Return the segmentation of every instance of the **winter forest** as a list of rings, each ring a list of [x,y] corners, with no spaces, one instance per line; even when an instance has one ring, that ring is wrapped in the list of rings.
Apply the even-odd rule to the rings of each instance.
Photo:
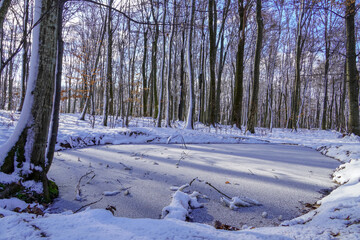
[[[186,120],[190,122],[199,121],[206,124],[236,124],[254,132],[254,126],[271,127],[336,129],[345,132],[359,132],[358,103],[358,75],[356,69],[358,54],[356,50],[358,17],[356,13],[358,9],[354,1],[212,1],[137,1],[66,1],[63,9],[62,26],[62,38],[64,43],[61,85],[60,113],[82,113],[81,119],[85,117],[85,113],[104,116],[103,124],[111,126],[114,119],[124,118],[127,125],[130,117],[152,117],[157,120],[157,127],[170,126],[174,120]],[[1,96],[0,109],[22,110],[29,70],[32,28],[36,23],[33,18],[33,1],[14,1],[10,4],[6,15],[2,9],[1,72]]]
[[[269,236],[296,239],[299,230],[308,232],[308,239],[317,239],[318,234],[315,230],[319,223],[324,229],[322,237],[359,237],[360,214],[350,214],[359,204],[353,202],[351,192],[359,192],[360,186],[357,182],[360,154],[359,74],[360,54],[360,2],[353,0],[78,0],[0,0],[0,220],[16,216],[6,210],[5,199],[18,198],[25,201],[49,204],[61,194],[66,183],[58,179],[60,169],[80,169],[79,164],[88,168],[85,174],[75,173],[76,199],[80,211],[91,205],[95,205],[117,216],[117,209],[112,205],[100,205],[104,198],[122,193],[126,196],[136,196],[137,190],[134,186],[124,187],[119,179],[104,180],[101,184],[117,181],[123,187],[119,190],[102,192],[100,200],[89,198],[90,204],[82,194],[81,179],[100,179],[99,165],[112,170],[111,164],[102,162],[100,155],[88,155],[92,150],[76,153],[77,159],[71,166],[63,165],[62,161],[71,162],[66,150],[98,145],[114,145],[127,144],[132,158],[151,162],[151,166],[139,173],[139,178],[149,180],[158,179],[150,175],[155,174],[163,154],[168,151],[167,159],[176,158],[176,169],[192,158],[197,175],[186,175],[185,185],[180,184],[180,177],[171,189],[174,193],[168,208],[162,200],[162,218],[189,219],[192,209],[203,207],[206,200],[215,205],[212,198],[195,191],[188,195],[185,189],[201,183],[221,195],[221,204],[232,210],[242,207],[258,207],[259,220],[251,222],[254,226],[278,226],[285,216],[287,231],[280,227],[269,230],[255,230],[255,235],[242,232],[246,239],[265,239]],[[230,192],[235,194],[236,180],[221,179],[233,174],[230,169],[241,169],[236,163],[222,159],[220,146],[211,156],[209,146],[201,150],[188,144],[220,144],[224,144],[224,154],[241,151],[242,147],[232,148],[239,143],[249,143],[244,152],[257,154],[257,147],[252,148],[252,144],[274,143],[309,147],[343,163],[334,173],[316,171],[317,167],[334,169],[340,164],[327,163],[308,157],[311,163],[297,166],[307,171],[304,176],[292,173],[284,179],[280,173],[276,175],[277,162],[268,174],[265,162],[259,169],[251,165],[244,170],[249,177],[258,176],[254,169],[264,171],[270,182],[284,180],[285,189],[295,177],[299,183],[306,180],[325,189],[310,190],[324,194],[316,204],[302,203],[305,211],[288,216],[281,212],[272,213],[274,206],[267,208],[267,202],[245,197],[231,197],[222,191],[232,184]],[[269,166],[275,160],[308,155],[304,149],[299,151],[280,145],[273,149],[262,146],[260,151],[272,153]],[[240,235],[222,235],[199,225],[191,227],[176,223],[178,231],[201,231],[204,239],[218,238],[237,239]],[[208,163],[214,168],[214,178],[227,185],[220,190],[207,181],[198,167]],[[338,210],[344,221],[332,228],[325,226],[332,219],[329,208]],[[128,180],[137,174],[136,164],[122,160],[119,164],[128,174]],[[59,213],[28,205],[26,214]],[[332,175],[333,183],[318,183],[319,179],[308,174]],[[84,216],[74,214],[74,218],[101,218],[101,213],[85,211]],[[0,231],[7,231],[10,236],[25,237],[10,231],[12,222],[5,219],[6,223]],[[215,228],[233,230],[233,222],[216,222]],[[57,233],[57,229],[47,226],[40,236]],[[170,143],[178,144],[182,151],[160,146]],[[163,239],[171,238],[171,227],[165,227]],[[39,221],[34,225],[36,231],[48,223]],[[107,150],[101,150],[109,159],[116,158]],[[236,230],[253,228],[236,223]],[[151,150],[151,144],[159,143],[161,150]],[[202,156],[217,158],[203,164]],[[147,144],[143,153],[134,144]],[[352,203],[351,207],[338,206],[342,201]],[[97,156],[99,166],[87,160]],[[135,239],[147,233],[134,231]],[[124,218],[122,223],[131,227],[133,223]],[[150,227],[157,224],[150,221],[143,224]],[[179,170],[169,170],[169,174],[177,175]],[[341,186],[326,197],[335,187],[335,183]],[[179,237],[192,240],[191,235]],[[222,164],[229,169],[221,172]],[[64,216],[54,216],[52,222]],[[182,210],[176,210],[180,201]],[[347,196],[341,201],[339,195]],[[350,186],[352,190],[343,190]]]

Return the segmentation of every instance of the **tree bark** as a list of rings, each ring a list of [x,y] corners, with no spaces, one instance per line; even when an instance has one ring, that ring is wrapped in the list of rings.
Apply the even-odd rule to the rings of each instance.
[[[22,35],[23,41],[23,46],[22,63],[21,82],[21,83],[20,104],[18,108],[18,111],[22,112],[22,109],[24,102],[26,90],[27,69],[28,59],[28,51],[27,32],[27,27],[29,15],[29,0],[24,0],[25,10],[24,14],[23,27],[23,37]]]
[[[216,2],[213,0],[209,0],[208,5],[208,11],[209,33],[209,60],[210,76],[209,95],[208,118],[208,123],[212,125],[215,125],[216,121],[216,97],[215,93],[216,89],[216,75],[215,71],[216,63],[216,35],[217,25]]]
[[[46,151],[47,163],[46,167],[45,172],[48,173],[53,160],[57,138],[59,125],[60,108],[61,94],[61,88],[62,70],[63,60],[64,46],[64,42],[62,36],[62,29],[63,29],[62,25],[63,21],[62,20],[63,16],[64,0],[59,0],[57,8],[58,13],[57,32],[57,55],[56,70],[55,91],[51,123],[50,127],[49,134],[48,146]]]
[[[112,45],[113,41],[112,34],[112,13],[111,9],[113,2],[113,0],[108,0],[108,5],[109,5],[108,9],[107,18],[107,38],[108,42],[107,51],[107,61],[106,76],[106,80],[104,88],[104,99],[103,116],[102,125],[107,127],[108,123],[108,114],[113,115],[113,101],[112,80]]]
[[[356,64],[356,51],[355,28],[355,16],[356,12],[355,5],[355,1],[351,0],[346,0],[346,11],[345,15],[346,29],[346,38],[346,72],[348,88],[349,110],[349,127],[348,129],[349,133],[353,133],[360,136],[359,110],[359,78],[357,69]]]
[[[11,4],[11,0],[4,0],[0,2],[0,40],[1,38],[0,46],[0,69],[2,69],[3,57],[3,46],[2,41],[4,33],[3,24],[8,11]]]
[[[256,10],[257,32],[257,38],[255,54],[254,67],[253,86],[253,90],[251,102],[249,121],[248,120],[247,130],[251,132],[251,133],[255,133],[255,126],[257,121],[258,101],[259,84],[260,68],[261,52],[262,48],[263,32],[263,21],[261,11],[262,6],[261,5],[261,0],[257,0],[256,3]]]
[[[163,54],[161,72],[160,88],[159,103],[159,108],[157,118],[157,122],[156,126],[159,127],[161,127],[161,123],[163,112],[163,103],[164,87],[165,69],[166,49],[166,42],[165,25],[167,10],[167,0],[164,0],[163,21],[162,29],[163,37]]]
[[[49,183],[45,170],[48,166],[46,155],[46,148],[53,103],[54,86],[57,42],[57,11],[51,11],[55,6],[55,1],[49,0],[35,0],[35,21],[40,20],[40,13],[43,18],[41,23],[34,28],[32,53],[31,58],[31,67],[29,77],[29,81],[24,105],[24,109],[21,114],[20,119],[12,135],[5,144],[1,146],[0,153],[0,161],[1,171],[7,174],[18,173],[23,180],[34,180],[35,182],[42,183],[43,191],[43,201],[47,202],[50,200]]]
[[[172,22],[171,31],[169,42],[168,53],[168,58],[167,85],[167,92],[166,111],[166,127],[170,127],[170,113],[171,97],[170,99],[171,91],[171,86],[172,66],[172,50],[173,42],[175,27],[176,17],[177,5],[176,0],[174,0],[173,13],[173,18]]]
[[[191,7],[190,20],[190,24],[188,32],[187,43],[187,64],[188,68],[189,88],[189,106],[188,111],[187,120],[185,128],[188,129],[192,129],[194,128],[193,123],[193,114],[195,105],[194,96],[194,81],[193,76],[192,55],[192,32],[194,23],[195,13],[195,0],[192,0]]]
[[[242,112],[243,92],[243,85],[244,57],[245,35],[245,28],[247,20],[246,11],[247,6],[244,6],[244,0],[238,0],[238,11],[240,19],[239,36],[238,46],[237,50],[236,59],[235,80],[233,106],[232,123],[236,125],[237,127],[241,129]]]

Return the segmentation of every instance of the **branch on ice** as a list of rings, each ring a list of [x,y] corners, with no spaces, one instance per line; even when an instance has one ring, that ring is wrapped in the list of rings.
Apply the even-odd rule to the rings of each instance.
[[[80,201],[82,201],[83,200],[81,196],[81,187],[80,189],[82,179],[86,177],[90,178],[87,182],[87,184],[97,175],[93,172],[95,171],[90,171],[88,172],[80,178],[76,187],[76,195],[75,200]],[[92,177],[89,177],[89,175],[92,175]]]
[[[235,210],[241,207],[248,207],[255,206],[259,206],[261,205],[258,201],[245,197],[234,197],[229,200],[223,197],[221,197],[220,200],[223,205],[230,208],[231,210]]]

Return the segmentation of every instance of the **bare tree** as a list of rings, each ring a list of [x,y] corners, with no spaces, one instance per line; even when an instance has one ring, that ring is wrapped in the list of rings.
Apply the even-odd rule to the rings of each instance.
[[[346,8],[345,14],[346,30],[346,72],[348,87],[349,109],[349,132],[360,136],[359,108],[359,78],[357,69],[356,64],[356,51],[355,28],[355,16],[356,12],[355,5],[355,1],[351,0],[345,0]]]
[[[261,2],[261,0],[257,0],[256,3],[256,10],[257,32],[257,37],[255,55],[254,64],[253,87],[252,99],[251,100],[250,115],[247,127],[247,130],[251,132],[251,133],[255,133],[255,126],[257,121],[258,103],[259,82],[260,72],[260,63],[262,46],[263,36],[263,21],[261,11],[262,7]]]
[[[193,114],[195,105],[194,94],[194,81],[193,76],[192,55],[192,34],[195,16],[195,0],[192,0],[191,4],[190,23],[187,39],[187,49],[186,53],[187,59],[187,69],[189,81],[189,105],[186,124],[185,128],[188,129],[192,129],[194,128],[193,123]]]
[[[20,119],[12,135],[5,144],[1,146],[0,155],[0,160],[1,172],[8,174],[17,173],[24,181],[33,180],[43,185],[43,201],[50,201],[49,183],[45,169],[47,169],[49,163],[46,157],[46,147],[52,110],[53,102],[55,71],[57,48],[57,11],[55,9],[56,2],[51,0],[35,0],[35,21],[38,21],[42,15],[42,21],[35,27],[33,35],[33,43],[30,66],[31,65],[26,96],[25,98],[24,109],[21,114]],[[10,192],[14,185],[9,185]]]

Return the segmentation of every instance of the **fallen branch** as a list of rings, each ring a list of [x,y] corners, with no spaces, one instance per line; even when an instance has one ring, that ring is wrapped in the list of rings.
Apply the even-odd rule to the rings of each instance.
[[[210,183],[209,182],[205,182],[205,184],[209,185],[211,187],[217,191],[217,192],[226,197],[229,199],[233,199],[227,195],[219,190]]]
[[[184,150],[181,154],[181,156],[177,163],[176,164],[177,169],[178,168],[181,161],[181,160],[185,160],[188,155],[188,152],[187,154]]]
[[[81,201],[81,187],[80,189],[81,182],[83,178],[89,176],[90,174],[94,174],[93,175],[87,183],[89,183],[96,175],[92,169],[90,172],[88,172],[80,178],[76,187],[76,195],[75,200],[80,201]]]
[[[186,150],[187,148],[187,147],[184,139],[182,135],[180,134],[176,135],[173,135],[168,138],[167,143],[168,144],[169,144],[171,140],[176,138],[179,137],[181,138],[182,142],[183,145]]]
[[[198,179],[198,177],[195,177],[189,184],[190,187],[191,185],[194,181]]]
[[[103,199],[103,197],[100,198],[100,199],[96,201],[85,205],[81,207],[75,211],[73,212],[76,213],[89,206],[97,203]]]

